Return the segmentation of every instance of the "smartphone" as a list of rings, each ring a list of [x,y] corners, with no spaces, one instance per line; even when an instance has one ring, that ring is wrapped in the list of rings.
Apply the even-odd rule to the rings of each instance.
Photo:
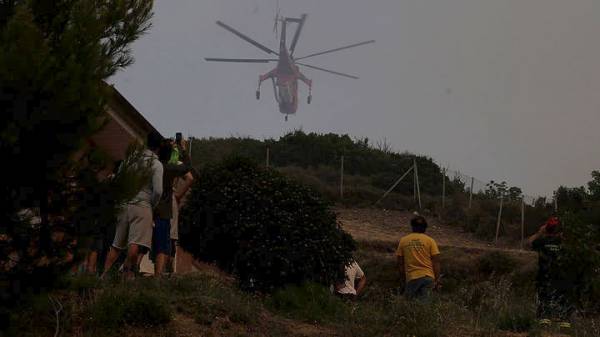
[[[182,139],[182,134],[181,132],[177,132],[176,135],[176,143],[179,145],[181,145],[182,141],[183,137]]]

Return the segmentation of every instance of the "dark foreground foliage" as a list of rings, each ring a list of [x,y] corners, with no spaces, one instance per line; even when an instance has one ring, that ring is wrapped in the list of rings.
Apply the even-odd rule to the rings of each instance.
[[[60,336],[137,336],[160,337],[187,335],[218,336],[258,336],[273,337],[306,336],[298,328],[309,325],[320,336],[400,337],[413,336],[509,336],[516,332],[530,336],[540,336],[540,330],[536,323],[535,306],[534,275],[519,268],[501,276],[495,271],[487,275],[484,260],[517,261],[517,265],[535,264],[535,255],[529,254],[476,252],[468,249],[442,247],[447,280],[459,280],[453,287],[448,282],[430,302],[406,301],[402,295],[400,279],[392,252],[384,252],[376,246],[361,245],[356,257],[363,267],[369,281],[366,292],[355,302],[344,301],[329,292],[328,287],[310,282],[284,287],[267,296],[243,292],[217,273],[206,271],[194,275],[173,277],[166,279],[141,279],[125,283],[108,280],[100,282],[94,278],[69,278],[58,286],[60,290],[37,296],[13,313],[13,334],[8,336],[53,336],[56,330],[56,311],[53,303],[61,303],[63,310],[58,314]],[[577,311],[573,319],[573,336],[590,337],[600,336],[598,317]]]
[[[560,259],[560,265],[564,274],[563,279],[568,280],[572,286],[569,295],[574,306],[579,309],[589,311],[600,311],[600,233],[597,221],[594,223],[587,222],[590,221],[582,211],[578,213],[565,213],[562,217],[563,237],[564,247]]]
[[[87,327],[92,331],[96,330],[104,333],[117,331],[127,325],[141,327],[152,327],[164,325],[171,320],[171,309],[165,295],[158,292],[144,289],[140,287],[123,287],[109,288],[100,293],[96,300],[89,304],[85,315],[90,318],[85,322]]]
[[[153,0],[122,0],[98,1],[76,0],[0,0],[0,125],[0,156],[4,165],[0,179],[0,335],[8,325],[8,317],[13,307],[27,297],[29,291],[36,293],[53,287],[56,276],[64,273],[77,258],[76,249],[84,240],[78,240],[84,232],[105,224],[90,224],[91,214],[81,215],[88,204],[94,205],[101,201],[98,195],[92,197],[91,191],[97,191],[105,186],[94,179],[85,179],[100,175],[101,168],[90,153],[86,140],[103,126],[105,106],[112,97],[112,90],[103,81],[133,62],[130,46],[142,34],[148,30],[152,13]],[[31,214],[40,219],[32,223],[23,214]],[[77,188],[85,194],[89,198],[83,199]]]
[[[329,284],[343,276],[343,266],[349,262],[355,246],[354,240],[337,225],[335,215],[324,201],[314,192],[274,171],[260,168],[251,162],[241,159],[230,159],[204,170],[203,176],[195,186],[182,213],[181,246],[192,253],[196,258],[216,263],[223,269],[238,276],[243,288],[255,290],[268,290],[288,284],[308,281]]]

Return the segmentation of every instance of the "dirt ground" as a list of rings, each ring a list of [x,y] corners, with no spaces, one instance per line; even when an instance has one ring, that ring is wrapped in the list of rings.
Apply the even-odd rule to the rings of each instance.
[[[241,336],[250,336],[259,337],[277,335],[292,337],[332,337],[339,336],[335,331],[329,328],[275,316],[267,313],[262,313],[261,321],[259,325],[255,327],[250,327],[246,325],[232,322],[225,317],[216,319],[211,325],[199,325],[193,318],[182,315],[176,315],[171,323],[177,337],[218,337]],[[278,332],[273,334],[274,330]],[[138,337],[136,336],[127,336],[130,337]]]
[[[356,209],[336,208],[335,210],[342,228],[352,235],[358,241],[371,241],[388,242],[397,244],[402,236],[411,233],[410,220],[415,215],[405,211],[386,210],[378,209]],[[472,233],[466,232],[461,228],[446,225],[439,219],[432,217],[426,217],[429,225],[427,232],[440,246],[445,246],[491,250],[498,249],[505,251],[510,251],[517,254],[529,254],[532,252],[527,251],[523,251],[502,241],[497,245],[477,238]]]
[[[349,208],[335,208],[334,210],[343,229],[352,235],[355,240],[363,242],[375,241],[385,243],[394,246],[398,243],[401,237],[411,232],[410,221],[414,214],[404,211],[365,208],[361,209]],[[453,247],[477,250],[500,250],[518,255],[533,255],[531,251],[520,249],[501,240],[498,245],[480,239],[458,227],[445,225],[442,221],[434,217],[426,217],[429,225],[427,232],[441,247]],[[193,257],[182,249],[178,248],[176,261],[177,261],[177,274],[184,274],[198,270],[192,264]],[[153,269],[148,267],[149,271]]]

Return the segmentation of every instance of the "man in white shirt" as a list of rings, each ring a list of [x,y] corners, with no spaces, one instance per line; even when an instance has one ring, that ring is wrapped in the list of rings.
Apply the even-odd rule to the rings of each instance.
[[[364,273],[356,261],[352,261],[349,265],[346,266],[345,271],[346,278],[345,282],[337,284],[335,287],[335,293],[340,296],[348,299],[353,300],[362,293],[366,285],[366,277]]]
[[[153,229],[153,211],[158,204],[161,198],[163,190],[163,166],[156,154],[160,147],[163,137],[156,133],[149,133],[147,140],[147,148],[144,152],[144,161],[149,162],[151,171],[151,178],[147,185],[138,194],[130,203],[126,205],[119,216],[114,239],[110,250],[107,256],[102,277],[106,275],[112,266],[117,260],[122,251],[127,250],[127,256],[124,266],[125,275],[128,280],[134,277],[134,270],[138,264],[138,258],[141,250],[151,248]]]

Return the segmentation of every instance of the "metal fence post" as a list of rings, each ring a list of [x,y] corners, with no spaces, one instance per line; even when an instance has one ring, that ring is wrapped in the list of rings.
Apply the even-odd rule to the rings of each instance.
[[[267,146],[266,149],[266,168],[269,168],[270,166],[270,146]]]
[[[445,167],[442,171],[442,210],[445,209],[445,203],[446,185],[446,170]]]
[[[341,158],[340,177],[340,199],[343,199],[344,195],[344,155],[342,155]]]
[[[500,227],[502,215],[503,207],[504,195],[501,195],[500,201],[500,205],[498,215],[496,230],[495,240],[495,244],[497,244],[498,240]]]
[[[469,193],[469,203],[468,208],[471,209],[472,205],[473,193],[474,181],[474,177],[471,177],[471,181]]]
[[[525,229],[525,204],[524,197],[522,197],[521,204],[521,249],[524,249],[524,245]]]
[[[417,200],[417,183],[416,176],[413,171],[413,197],[413,198],[416,203]],[[413,164],[413,170],[415,166]]]
[[[414,172],[416,187],[417,196],[419,208],[420,209],[422,208],[420,192],[419,178],[418,175],[418,168],[416,158],[414,158]]]

